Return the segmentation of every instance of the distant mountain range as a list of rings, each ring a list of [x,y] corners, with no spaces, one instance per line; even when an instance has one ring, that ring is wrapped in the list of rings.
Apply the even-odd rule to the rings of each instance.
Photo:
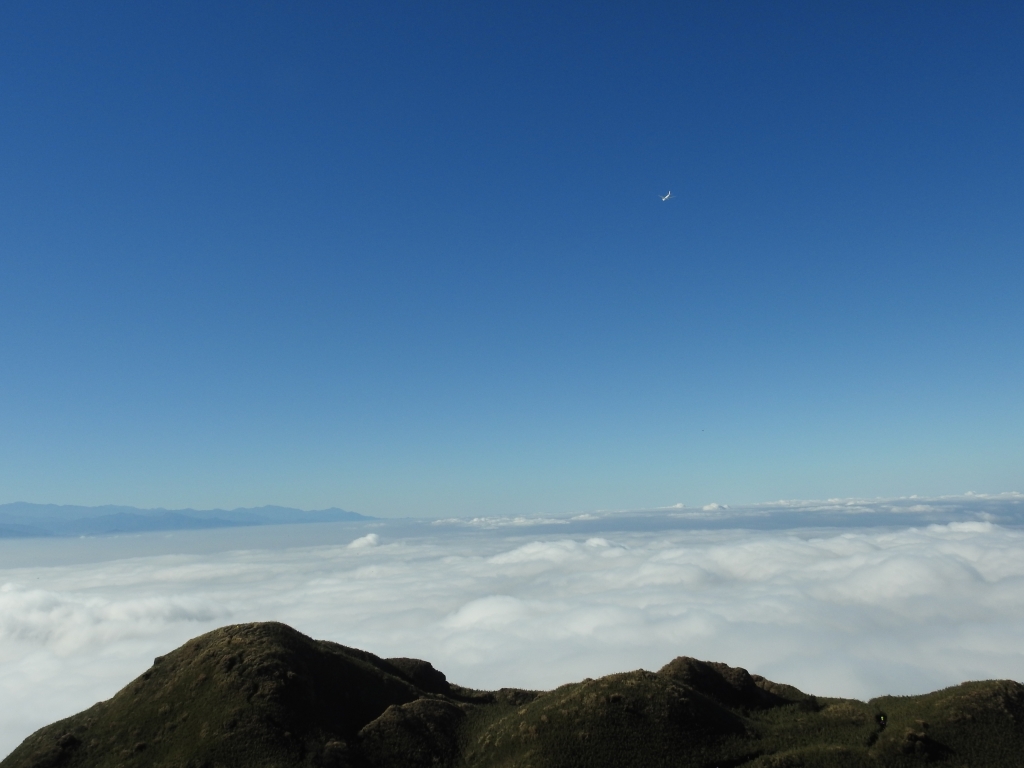
[[[893,499],[836,499],[824,501],[788,501],[731,507],[715,504],[694,508],[673,507],[617,512],[605,511],[569,516],[534,517],[390,518],[386,522],[392,531],[402,529],[407,533],[430,525],[449,530],[506,530],[520,535],[541,534],[555,530],[568,535],[592,535],[611,532],[728,529],[774,530],[823,527],[848,528],[924,526],[968,522],[990,523],[1007,527],[1024,528],[1024,493],[1008,493],[993,495],[972,495],[931,498],[908,497]],[[312,511],[273,506],[227,510],[151,509],[109,505],[92,507],[18,502],[0,505],[0,538],[85,536],[162,531],[325,522],[375,522],[379,526],[386,521],[337,508]]]
[[[507,689],[479,692],[452,684],[428,662],[409,658],[384,659],[367,652],[310,638],[279,622],[228,626],[201,636],[162,657],[112,698],[34,733],[0,763],[0,768],[146,768],[153,766],[189,768],[668,768],[907,768],[933,763],[955,767],[1018,768],[1024,763],[1024,686],[1010,680],[967,683],[923,696],[882,697],[868,702],[816,697],[724,664],[679,657],[656,672],[639,670],[568,684],[547,692]]]
[[[95,507],[64,505],[51,505],[17,502],[0,505],[0,538],[76,536],[232,527],[307,523],[368,521],[372,518],[338,508],[310,511],[274,506],[227,510],[161,509],[141,509],[133,507],[108,505]]]

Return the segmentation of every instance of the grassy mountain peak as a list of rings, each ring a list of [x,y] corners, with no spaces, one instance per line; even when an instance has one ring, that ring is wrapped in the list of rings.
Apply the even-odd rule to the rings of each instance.
[[[406,658],[384,659],[361,650],[312,639],[279,622],[228,626],[193,639],[162,658],[108,701],[35,732],[0,764],[0,768],[116,767],[227,768],[246,766],[330,768],[441,768],[669,766],[773,768],[788,766],[909,766],[933,763],[955,766],[1021,766],[1024,762],[1024,686],[1012,681],[973,682],[918,697],[885,697],[867,702],[816,697],[727,665],[680,656],[656,672],[637,670],[571,684],[546,692],[518,690],[476,691],[453,684],[427,661]]]

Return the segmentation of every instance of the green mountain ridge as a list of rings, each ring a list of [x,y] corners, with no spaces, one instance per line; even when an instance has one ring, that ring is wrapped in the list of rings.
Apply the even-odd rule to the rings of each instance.
[[[33,733],[0,764],[0,768],[153,767],[180,768],[288,767],[329,768],[548,768],[693,766],[697,768],[788,768],[792,766],[1024,766],[1024,686],[1012,681],[971,682],[918,697],[881,697],[868,702],[818,697],[723,664],[679,657],[656,672],[637,670],[565,685],[547,692],[519,690],[477,691],[453,685],[428,662],[415,659],[383,659],[367,652],[310,638],[279,622],[228,626],[198,637],[155,661],[152,667],[108,700]]]

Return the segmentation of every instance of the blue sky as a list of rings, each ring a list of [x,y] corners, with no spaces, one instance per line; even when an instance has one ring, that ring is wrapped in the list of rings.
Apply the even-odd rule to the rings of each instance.
[[[0,501],[224,507],[266,504],[345,508],[372,515],[520,514],[845,496],[932,495],[1023,490],[1024,254],[1024,11],[1019,4],[889,3],[574,4],[88,3],[4,3],[0,30]]]

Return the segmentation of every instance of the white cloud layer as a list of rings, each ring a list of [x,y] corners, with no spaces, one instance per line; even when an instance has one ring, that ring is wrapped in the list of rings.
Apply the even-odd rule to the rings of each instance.
[[[894,530],[694,530],[574,535],[555,526],[523,536],[515,527],[450,527],[337,529],[330,544],[285,547],[281,529],[263,529],[246,550],[197,552],[0,569],[0,701],[17,704],[0,709],[0,755],[5,755],[32,730],[108,697],[150,665],[151,660],[197,634],[227,623],[276,619],[312,635],[382,654],[427,658],[457,683],[485,688],[509,685],[546,689],[567,681],[640,667],[653,669],[682,654],[727,662],[819,694],[866,698],[884,693],[918,693],[970,679],[1024,676],[1024,531],[977,520]],[[48,562],[45,548],[69,545],[36,540],[19,546],[40,548],[39,562]],[[124,547],[140,548],[156,539],[125,537]]]

